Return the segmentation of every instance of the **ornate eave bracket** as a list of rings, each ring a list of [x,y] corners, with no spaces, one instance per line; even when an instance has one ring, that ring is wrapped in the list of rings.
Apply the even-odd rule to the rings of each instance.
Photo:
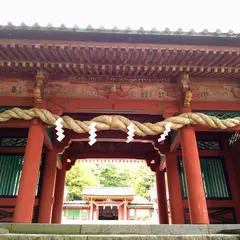
[[[42,70],[38,70],[37,73],[36,77],[36,81],[34,89],[34,95],[35,103],[38,104],[42,103],[43,102],[44,92],[44,86],[46,82],[46,75]]]
[[[180,84],[181,98],[181,104],[186,108],[190,108],[191,104],[192,96],[192,94],[189,83],[190,83],[189,75],[188,74],[184,74],[180,80]]]

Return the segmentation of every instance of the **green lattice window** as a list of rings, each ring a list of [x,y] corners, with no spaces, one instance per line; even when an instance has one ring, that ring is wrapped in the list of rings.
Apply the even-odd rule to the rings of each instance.
[[[197,141],[198,149],[201,150],[220,150],[220,145],[219,141]]]
[[[81,218],[83,219],[87,219],[88,217],[88,211],[83,209],[81,213]]]
[[[228,139],[228,144],[230,148],[236,141],[240,139],[240,132],[235,132],[235,133],[231,135]]]
[[[3,137],[5,138],[0,138],[0,146],[5,147],[25,147],[27,143],[27,138],[7,138]]]
[[[20,178],[22,173],[22,167],[24,160],[24,156],[20,154],[15,154],[13,155],[0,155],[0,196],[17,196],[20,182]],[[38,183],[36,191],[36,196],[38,196],[40,191],[39,184],[40,186],[41,172],[41,171],[39,171],[38,179]],[[41,164],[42,166],[42,162],[43,156],[41,160]],[[43,169],[40,166],[40,170]]]
[[[80,209],[68,209],[68,211],[67,218],[70,219],[79,219],[80,217]]]
[[[19,155],[14,155],[16,156],[0,156],[0,197],[1,195],[12,196],[16,196],[18,191],[19,183],[21,175],[22,170],[23,156]]]
[[[218,141],[202,141],[198,140],[197,142],[198,150],[219,150],[221,149],[220,144],[220,142]],[[178,150],[181,150],[181,144],[178,148]]]
[[[27,144],[27,138],[21,137],[2,137],[4,138],[0,138],[0,146],[3,147],[25,147]],[[44,143],[43,146],[45,146]]]
[[[203,183],[204,185],[205,195],[207,199],[229,199],[231,198],[230,191],[228,185],[224,164],[224,160],[222,158],[218,157],[200,157],[200,162],[202,174]],[[184,198],[188,197],[186,180],[185,178],[185,174],[183,164],[182,157],[178,157],[179,165],[179,169],[181,180],[182,190],[182,194]]]
[[[240,112],[223,112],[207,111],[197,111],[205,114],[206,114],[210,116],[214,116],[220,119],[225,119],[229,118],[240,117]]]

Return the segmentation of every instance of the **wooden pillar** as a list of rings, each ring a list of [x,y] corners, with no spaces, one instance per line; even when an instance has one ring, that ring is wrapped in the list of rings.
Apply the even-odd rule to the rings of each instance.
[[[158,212],[159,224],[168,224],[168,211],[167,204],[166,191],[165,172],[159,170],[159,160],[157,160],[156,165],[155,173],[156,179],[157,200],[158,200]]]
[[[118,211],[118,220],[122,220],[121,217],[122,219],[121,212],[121,206],[119,206]]]
[[[127,202],[125,200],[124,205],[124,220],[127,220]]]
[[[87,209],[88,215],[87,216],[87,220],[90,220],[90,208]]]
[[[61,170],[57,170],[56,182],[55,187],[54,197],[54,201],[52,215],[52,223],[55,223],[60,224],[62,219],[63,204],[64,198],[64,192],[66,173],[66,166],[67,164],[65,160],[67,159],[64,159],[64,161],[62,165],[62,169]]]
[[[37,184],[39,172],[40,163],[42,151],[44,136],[44,127],[43,123],[39,120],[34,120],[30,126],[29,130],[27,143],[25,151],[24,160],[19,188],[16,204],[14,212],[13,221],[15,223],[31,223],[32,221],[33,211]]]
[[[79,220],[82,220],[82,207],[80,207],[79,211],[80,211],[79,215],[80,213]]]
[[[89,220],[93,220],[93,202],[91,200],[90,205],[90,215]]]
[[[190,213],[191,223],[194,224],[209,224],[208,210],[207,207],[205,195],[202,178],[198,151],[195,133],[194,129],[191,127],[183,127],[180,131],[182,151],[184,168],[185,173],[188,192],[188,200]]]
[[[124,220],[124,202],[119,208],[119,220]]]
[[[52,211],[54,195],[54,191],[56,175],[57,153],[56,151],[48,151],[46,155],[46,159],[45,161],[43,175],[43,179],[40,197],[40,201],[38,217],[38,223],[51,223]]]
[[[167,154],[166,155],[166,169],[168,186],[169,198],[171,216],[171,220],[172,224],[184,224],[183,208],[183,204],[181,192],[181,187],[179,173],[177,159],[177,157],[175,153],[169,153]]]
[[[234,169],[233,158],[232,149],[229,148],[226,138],[221,140],[221,145],[225,162],[226,169],[227,175],[229,181],[230,189],[232,196],[232,201],[233,199],[236,215],[237,223],[240,223],[240,198],[238,181],[239,177],[236,177],[236,170],[239,171],[239,168]]]

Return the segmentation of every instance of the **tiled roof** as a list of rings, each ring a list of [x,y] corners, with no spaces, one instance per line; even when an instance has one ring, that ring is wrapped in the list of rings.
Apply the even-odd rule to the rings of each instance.
[[[70,207],[85,206],[90,206],[89,203],[90,202],[80,201],[66,201],[68,202],[64,202],[64,207]],[[141,207],[146,206],[153,206],[153,202],[128,202],[128,204],[127,205],[132,207],[133,206],[139,207],[143,206]]]
[[[65,203],[64,201],[64,206],[74,206],[78,205],[76,206],[80,205],[84,205],[88,206],[90,204],[84,201],[66,201]]]
[[[136,195],[132,188],[128,187],[118,187],[114,188],[110,187],[98,187],[100,188],[92,187],[86,187],[88,188],[84,188],[84,189],[82,192],[83,195],[90,196],[132,196]]]
[[[213,32],[211,32],[206,29],[201,30],[203,31],[196,31],[193,29],[188,30],[190,31],[183,31],[180,27],[177,31],[172,31],[168,28],[165,29],[160,31],[155,28],[153,28],[150,30],[146,30],[145,31],[143,27],[141,27],[137,30],[132,30],[129,26],[125,29],[119,29],[115,26],[111,29],[107,29],[103,27],[105,26],[100,26],[100,28],[95,29],[90,25],[89,24],[86,28],[82,28],[77,25],[76,25],[71,28],[66,27],[63,23],[60,27],[56,27],[51,24],[49,24],[46,26],[41,26],[37,23],[36,22],[33,26],[29,26],[24,23],[23,23],[19,26],[15,26],[10,22],[6,25],[0,25],[0,30],[28,30],[45,31],[78,32],[82,32],[105,33],[127,34],[140,35],[157,35],[186,36],[191,36],[214,37],[223,37],[240,38],[240,33],[236,33],[231,30],[227,32],[223,32],[219,29],[215,29],[217,30]]]

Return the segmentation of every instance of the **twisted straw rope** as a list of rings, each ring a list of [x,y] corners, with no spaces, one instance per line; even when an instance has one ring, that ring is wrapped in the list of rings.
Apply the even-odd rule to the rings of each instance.
[[[135,135],[141,136],[154,135],[161,134],[164,130],[164,126],[169,122],[173,124],[172,129],[176,130],[184,126],[192,124],[196,125],[196,124],[208,126],[212,128],[217,128],[221,129],[232,128],[240,124],[240,117],[231,118],[223,120],[217,118],[213,116],[209,116],[202,113],[184,113],[178,116],[169,118],[161,122],[154,123],[141,123],[136,121],[132,121],[122,116],[116,115],[114,116],[102,115],[94,118],[90,121],[83,121],[75,120],[68,116],[62,116],[61,118],[63,119],[62,124],[64,128],[70,129],[78,133],[85,133],[90,131],[88,126],[93,122],[97,122],[96,129],[99,130],[120,130],[126,132],[129,130],[127,128],[132,122],[135,126]],[[19,108],[12,108],[14,109],[3,111],[5,112],[0,113],[0,122],[5,122],[11,119],[18,119],[31,120],[35,118],[39,118],[45,123],[49,125],[54,125],[55,121],[61,116],[54,115],[49,111],[44,109],[40,109],[34,108],[27,110],[23,110]]]

